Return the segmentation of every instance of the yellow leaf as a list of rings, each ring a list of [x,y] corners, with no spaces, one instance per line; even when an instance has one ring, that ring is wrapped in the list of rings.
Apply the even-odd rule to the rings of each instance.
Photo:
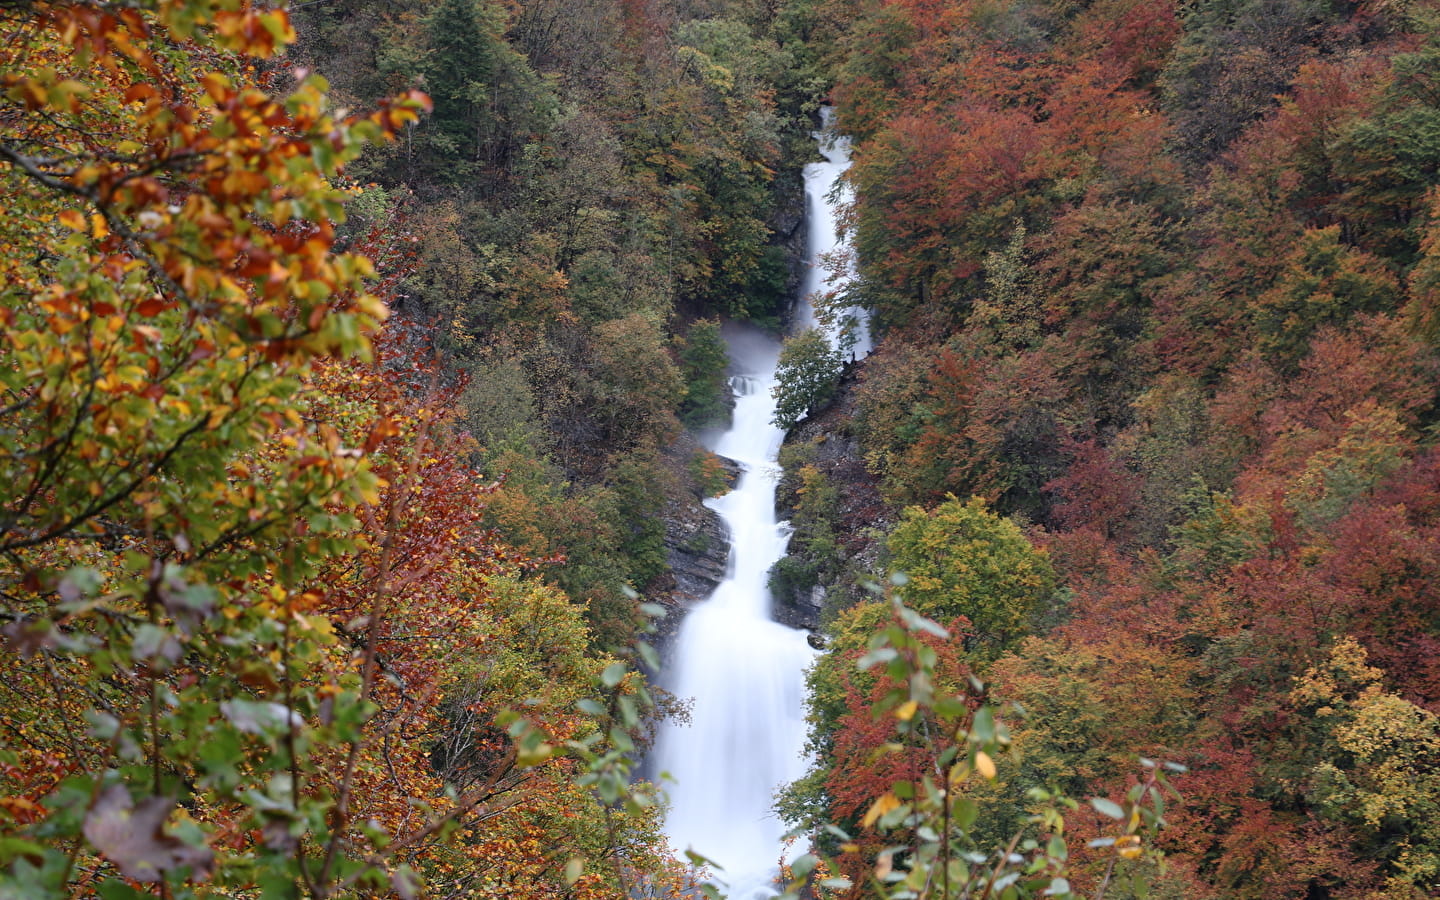
[[[862,820],[862,827],[869,828],[882,816],[901,805],[899,798],[892,793],[887,793],[877,798]]]
[[[977,771],[986,778],[992,780],[996,778],[997,772],[996,765],[989,755],[983,751],[979,751],[976,755],[975,766]]]
[[[875,871],[876,878],[884,879],[893,869],[892,853],[886,852],[881,854],[876,858]]]
[[[895,712],[895,716],[902,721],[908,721],[912,719],[918,708],[918,703],[914,700],[909,700],[897,708]]]

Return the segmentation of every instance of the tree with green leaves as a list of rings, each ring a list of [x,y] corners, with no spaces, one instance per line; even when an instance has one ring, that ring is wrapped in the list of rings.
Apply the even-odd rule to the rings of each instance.
[[[785,341],[780,355],[776,373],[777,383],[773,390],[777,405],[772,422],[787,431],[808,414],[820,409],[836,395],[843,370],[843,360],[839,352],[832,347],[823,333],[815,329],[809,329]]]
[[[994,514],[979,497],[964,503],[953,496],[932,510],[908,506],[886,541],[892,570],[907,576],[906,599],[923,614],[946,622],[956,616],[968,617],[974,630],[972,656],[979,661],[990,660],[1031,631],[1035,617],[1053,603],[1058,579],[1045,553],[1035,548],[1014,522]]]
[[[530,135],[549,126],[559,110],[552,93],[524,57],[505,41],[506,15],[503,8],[489,0],[445,0],[426,15],[422,31],[396,34],[382,52],[382,64],[398,77],[421,84],[434,101],[434,115],[416,127],[413,136],[419,146],[424,181],[464,185],[472,191],[483,192],[497,181],[502,169],[518,153]]]
[[[537,815],[577,811],[591,827],[570,829],[562,851],[610,856],[609,873],[553,858],[555,840],[493,882],[547,887],[594,898],[626,893],[620,844],[655,861],[655,812],[630,793],[628,755],[648,695],[625,664],[590,651],[581,611],[560,593],[518,580],[528,560],[501,547],[481,518],[487,489],[439,412],[451,404],[436,372],[403,353],[384,358],[386,308],[371,258],[399,260],[405,240],[356,229],[342,252],[336,229],[347,218],[340,172],[366,146],[402,135],[429,105],[423,94],[406,94],[353,117],[331,109],[324,79],[303,73],[280,94],[272,60],[297,38],[284,9],[219,0],[80,1],[11,5],[0,12],[0,519],[0,898],[317,898],[387,894],[409,899],[455,871],[445,853],[511,866],[498,848],[534,831]],[[544,667],[476,704],[464,703],[457,649],[502,679],[513,664]],[[480,724],[462,735],[443,720],[453,698]],[[469,749],[464,766],[432,756],[443,734]],[[524,626],[528,606],[549,630],[543,633]],[[498,708],[533,701],[526,719]]]
[[[841,851],[837,858],[808,854],[790,864],[787,900],[799,897],[803,887],[822,899],[867,897],[903,900],[920,897],[938,900],[1106,897],[1113,887],[1117,896],[1144,896],[1148,877],[1162,855],[1153,846],[1153,835],[1164,826],[1170,774],[1186,771],[1183,765],[1139,759],[1140,773],[1119,802],[1103,796],[1092,797],[1083,813],[1079,801],[1064,792],[1037,785],[1025,792],[1026,807],[1015,826],[996,841],[986,831],[979,799],[994,789],[1002,765],[1011,765],[1018,756],[1005,710],[987,696],[985,684],[956,667],[954,634],[901,601],[906,579],[896,577],[897,589],[862,605],[873,625],[864,655],[846,655],[842,667],[865,677],[866,689],[845,678],[846,709],[837,722],[837,768],[813,773],[827,778],[836,809],[851,812],[823,825],[826,843]],[[1093,877],[1084,870],[1073,837],[1073,821],[1098,822],[1084,855],[1099,866]],[[790,815],[797,811],[795,791],[788,795]],[[1092,890],[1080,888],[1080,877],[1092,879]]]
[[[705,319],[693,323],[682,339],[678,338],[680,369],[685,382],[685,395],[680,411],[682,422],[692,428],[699,428],[723,423],[728,419],[730,398],[726,378],[728,359],[719,321],[715,319]]]

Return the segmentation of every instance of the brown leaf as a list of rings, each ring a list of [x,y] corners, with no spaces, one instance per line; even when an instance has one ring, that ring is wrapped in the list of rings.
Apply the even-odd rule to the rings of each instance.
[[[420,886],[419,879],[415,872],[407,866],[403,866],[390,873],[392,887],[403,900],[417,900],[420,894]]]
[[[41,650],[57,647],[56,632],[52,623],[45,619],[20,619],[7,625],[0,631],[7,639],[9,649],[28,660]]]
[[[206,880],[213,870],[214,854],[209,848],[192,846],[164,832],[163,826],[176,806],[174,799],[157,796],[147,797],[135,806],[125,786],[116,784],[106,789],[99,797],[87,816],[83,828],[85,836],[102,855],[116,865],[124,876],[142,882],[157,882],[169,870],[189,868],[191,880]]]

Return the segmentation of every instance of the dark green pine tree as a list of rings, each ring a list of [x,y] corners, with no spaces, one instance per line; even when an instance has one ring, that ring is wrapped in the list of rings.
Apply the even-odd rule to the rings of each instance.
[[[501,8],[488,0],[443,0],[426,20],[427,51],[421,64],[425,88],[434,103],[433,113],[418,136],[428,164],[442,181],[470,184],[484,192],[493,185],[506,165],[529,140],[547,131],[557,105],[548,85],[530,67],[524,57],[504,40],[505,16]]]

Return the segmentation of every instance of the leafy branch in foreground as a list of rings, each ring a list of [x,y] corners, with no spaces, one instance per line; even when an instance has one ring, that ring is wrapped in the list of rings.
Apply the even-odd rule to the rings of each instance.
[[[1080,881],[1094,880],[1093,897],[1100,898],[1122,879],[1133,896],[1144,896],[1146,867],[1164,864],[1148,837],[1164,825],[1165,795],[1175,796],[1167,773],[1185,771],[1181,765],[1141,759],[1142,775],[1120,802],[1101,797],[1090,798],[1088,807],[1109,823],[1087,846],[1103,855],[1103,870],[1097,874],[1084,871],[1071,856],[1066,821],[1081,812],[1081,803],[1063,793],[1036,787],[1028,790],[1029,810],[1023,826],[998,845],[983,845],[977,830],[983,813],[975,791],[998,778],[997,761],[1016,752],[999,706],[988,699],[985,685],[972,675],[963,691],[947,691],[937,686],[945,679],[936,671],[951,632],[904,605],[895,592],[888,592],[894,621],[874,635],[858,667],[876,674],[883,691],[872,712],[876,719],[891,722],[891,737],[874,751],[874,757],[907,756],[910,777],[893,781],[871,801],[854,834],[830,823],[824,829],[840,843],[841,856],[831,861],[808,853],[787,866],[787,898],[799,898],[804,890],[821,897],[876,897],[892,900],[1017,900],[1036,897],[1081,898]]]
[[[525,577],[529,561],[499,545],[480,519],[489,493],[442,412],[455,399],[434,379],[426,392],[405,377],[432,371],[403,354],[370,364],[393,340],[376,334],[387,310],[370,256],[396,261],[400,235],[377,233],[338,249],[347,193],[335,184],[343,164],[417,120],[429,101],[413,93],[356,118],[329,111],[324,79],[268,62],[296,37],[285,11],[220,0],[34,3],[0,18],[0,544],[0,898],[252,896],[256,899],[419,894],[423,885],[476,897],[511,896],[515,884],[557,884],[556,844],[633,857],[656,844],[650,823],[624,818],[607,840],[594,837],[595,803],[572,782],[577,763],[530,754],[493,724],[501,706],[522,706],[555,744],[595,730],[573,707],[605,664],[591,654],[580,611],[558,592]],[[565,886],[570,898],[614,896],[613,877]],[[558,823],[541,832],[537,809]]]

